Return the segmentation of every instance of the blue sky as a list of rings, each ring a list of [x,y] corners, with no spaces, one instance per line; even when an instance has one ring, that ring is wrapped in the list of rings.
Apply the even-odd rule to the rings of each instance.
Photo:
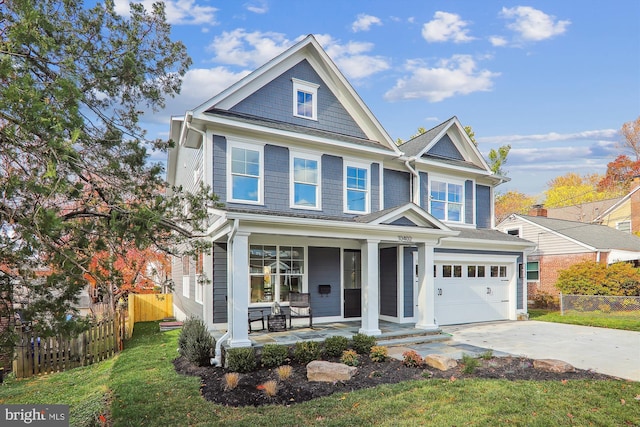
[[[149,138],[167,138],[170,115],[179,115],[202,103],[308,34],[314,34],[392,138],[408,139],[420,126],[429,129],[453,116],[473,128],[482,154],[507,143],[513,146],[505,168],[512,181],[499,187],[499,191],[516,190],[533,195],[541,194],[550,178],[568,173],[604,173],[607,163],[621,153],[618,131],[622,124],[640,116],[640,1],[634,0],[493,1],[489,0],[427,1],[301,1],[279,0],[220,1],[208,0],[166,0],[169,21],[173,24],[174,38],[184,42],[194,63],[185,77],[181,96],[168,100],[166,110],[144,117]],[[117,7],[125,15],[127,0],[116,0]]]

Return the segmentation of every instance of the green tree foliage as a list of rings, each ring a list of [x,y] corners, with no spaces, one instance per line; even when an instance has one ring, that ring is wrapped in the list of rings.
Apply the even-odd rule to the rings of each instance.
[[[495,174],[505,176],[507,175],[507,171],[503,169],[504,166],[507,162],[507,157],[511,148],[510,144],[499,147],[496,151],[495,149],[491,149],[488,155],[489,160],[489,164],[491,171]]]
[[[471,126],[464,126],[464,129],[466,133],[471,141],[472,142],[477,145],[477,143],[475,139],[475,134]]]
[[[591,261],[585,261],[573,265],[564,270],[560,271],[558,279],[555,285],[560,291],[567,294],[586,295],[640,296],[640,270],[627,263],[618,263],[608,266],[604,264]]]
[[[112,265],[121,247],[154,248],[166,251],[182,242],[192,241],[206,225],[206,207],[216,200],[204,187],[198,195],[185,195],[178,187],[165,194],[162,165],[148,163],[148,147],[166,151],[170,142],[146,140],[138,121],[143,108],[156,110],[164,106],[164,97],[178,94],[182,77],[190,64],[184,44],[171,40],[163,4],[157,2],[149,12],[139,4],[131,5],[131,15],[125,19],[115,12],[113,0],[87,8],[78,0],[12,0],[0,3],[0,267],[14,282],[14,297],[22,302],[22,318],[43,335],[69,332],[75,324],[67,320],[89,273],[87,267],[94,253],[110,250],[114,255],[103,261],[111,274],[95,278],[103,286],[109,288],[118,283],[118,272]]]

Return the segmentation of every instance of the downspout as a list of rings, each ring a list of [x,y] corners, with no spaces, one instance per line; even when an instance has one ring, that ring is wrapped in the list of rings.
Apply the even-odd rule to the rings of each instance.
[[[211,365],[216,366],[220,366],[221,362],[221,347],[223,342],[226,342],[230,335],[231,313],[233,311],[228,309],[228,326],[227,330],[219,340],[217,340],[215,350],[215,357],[210,360]],[[239,224],[239,220],[233,220],[233,225],[228,237],[227,244],[227,254],[230,253],[234,238],[238,230]],[[231,285],[228,290],[233,291],[233,270],[232,262],[229,262],[227,274],[228,278],[231,282]],[[233,301],[232,295],[228,295],[228,301]]]
[[[412,182],[412,186],[411,184],[410,189],[411,195],[410,193],[411,200],[414,204],[419,205],[419,192],[417,188],[419,181],[419,175],[417,171],[410,165],[410,159],[403,161],[406,167],[410,172],[413,177]]]

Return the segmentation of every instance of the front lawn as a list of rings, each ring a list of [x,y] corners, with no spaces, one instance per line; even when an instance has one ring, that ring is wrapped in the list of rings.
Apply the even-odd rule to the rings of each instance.
[[[586,313],[582,312],[567,312],[563,315],[558,311],[538,309],[528,309],[530,320],[546,321],[550,322],[571,324],[587,326],[601,327],[613,329],[618,329],[634,331],[640,331],[640,314],[636,313],[616,313],[590,312]]]
[[[126,349],[116,359],[73,371],[21,381],[9,380],[0,387],[0,403],[67,403],[71,405],[72,425],[91,425],[99,414],[106,414],[113,426],[233,425],[238,426],[266,426],[323,425],[342,426],[371,425],[393,426],[404,425],[528,425],[532,426],[563,425],[638,425],[640,417],[640,383],[616,380],[596,381],[515,381],[455,378],[444,380],[421,380],[381,386],[356,392],[335,395],[288,407],[272,406],[237,408],[226,407],[205,401],[201,396],[199,378],[183,376],[175,372],[172,361],[176,356],[178,331],[160,332],[156,322],[136,323],[134,338],[126,343]],[[87,393],[95,403],[103,402],[102,408],[89,410],[86,401],[77,399]],[[93,419],[80,415],[93,412]]]

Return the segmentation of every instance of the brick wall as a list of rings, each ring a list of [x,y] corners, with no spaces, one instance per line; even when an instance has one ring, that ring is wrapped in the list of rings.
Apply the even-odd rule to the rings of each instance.
[[[558,295],[559,293],[555,286],[560,271],[565,269],[574,264],[587,260],[596,261],[596,253],[589,253],[581,253],[561,255],[533,256],[528,256],[527,261],[531,262],[538,261],[539,265],[540,280],[537,282],[528,282],[528,299],[531,299],[538,292],[544,292],[553,295]],[[606,256],[601,255],[601,262],[606,262]]]
[[[640,232],[640,190],[634,192],[631,196],[630,200],[631,206],[630,208],[631,212],[631,231],[634,233]],[[634,180],[635,185],[639,183]]]

